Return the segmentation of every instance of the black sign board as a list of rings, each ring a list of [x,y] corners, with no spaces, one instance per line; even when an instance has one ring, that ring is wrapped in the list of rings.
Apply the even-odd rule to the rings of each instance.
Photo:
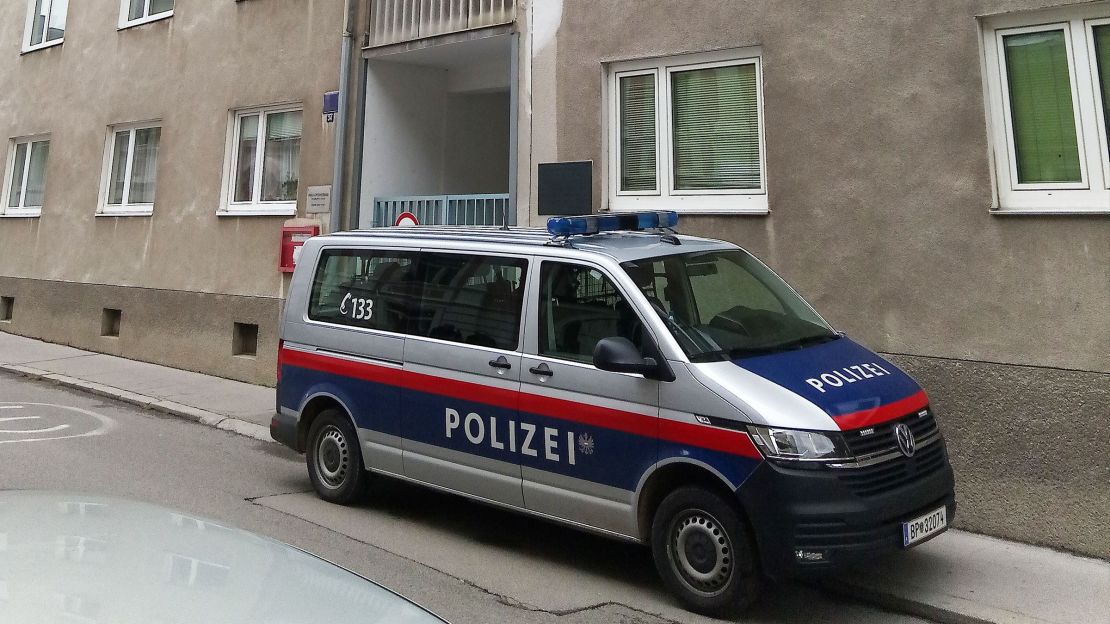
[[[592,213],[592,161],[559,162],[538,164],[538,215],[584,215]]]

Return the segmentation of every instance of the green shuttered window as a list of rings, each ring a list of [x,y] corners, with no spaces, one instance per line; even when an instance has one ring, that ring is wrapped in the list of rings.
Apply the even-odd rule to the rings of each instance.
[[[671,76],[671,97],[674,189],[681,190],[757,189],[761,187],[759,117],[755,65],[746,64],[673,72]]]
[[[1102,120],[1107,136],[1110,136],[1110,24],[1094,26],[1092,32],[1099,86],[1102,102]],[[1102,157],[1110,160],[1110,153],[1103,152]]]
[[[1078,182],[1082,179],[1067,47],[1063,29],[1004,36],[1004,42],[1018,183],[1055,182]]]
[[[656,85],[654,73],[620,77],[620,190],[625,191],[654,191],[657,187]]]

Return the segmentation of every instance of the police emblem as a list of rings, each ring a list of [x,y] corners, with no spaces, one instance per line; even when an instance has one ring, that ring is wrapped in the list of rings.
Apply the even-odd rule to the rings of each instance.
[[[583,433],[578,436],[578,448],[581,453],[585,455],[593,455],[595,448],[595,443],[593,438],[588,433]]]

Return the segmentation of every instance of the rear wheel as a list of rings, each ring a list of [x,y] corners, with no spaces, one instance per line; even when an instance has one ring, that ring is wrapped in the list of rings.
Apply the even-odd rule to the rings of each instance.
[[[667,587],[692,611],[718,617],[736,615],[754,602],[758,596],[760,581],[750,535],[734,506],[715,493],[699,487],[682,487],[665,497],[656,512],[652,527],[652,550],[657,569]]]
[[[364,497],[370,477],[364,467],[357,435],[353,426],[345,414],[339,410],[333,408],[322,411],[313,422],[309,431],[306,458],[310,478],[318,495],[329,502],[346,505],[359,501]]]

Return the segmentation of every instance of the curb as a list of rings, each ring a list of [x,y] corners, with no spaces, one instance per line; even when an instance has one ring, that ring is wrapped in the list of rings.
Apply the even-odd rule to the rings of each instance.
[[[973,603],[952,596],[947,600],[938,600],[936,604],[922,600],[914,600],[898,594],[834,579],[826,579],[810,584],[814,587],[837,596],[845,597],[881,608],[890,612],[919,617],[941,624],[1050,624],[1044,620],[1012,612]]]
[[[32,379],[52,382],[62,386],[91,394],[116,400],[146,409],[181,418],[264,442],[274,442],[267,427],[250,422],[167,400],[140,394],[102,384],[24,366],[0,364],[0,371]]]

